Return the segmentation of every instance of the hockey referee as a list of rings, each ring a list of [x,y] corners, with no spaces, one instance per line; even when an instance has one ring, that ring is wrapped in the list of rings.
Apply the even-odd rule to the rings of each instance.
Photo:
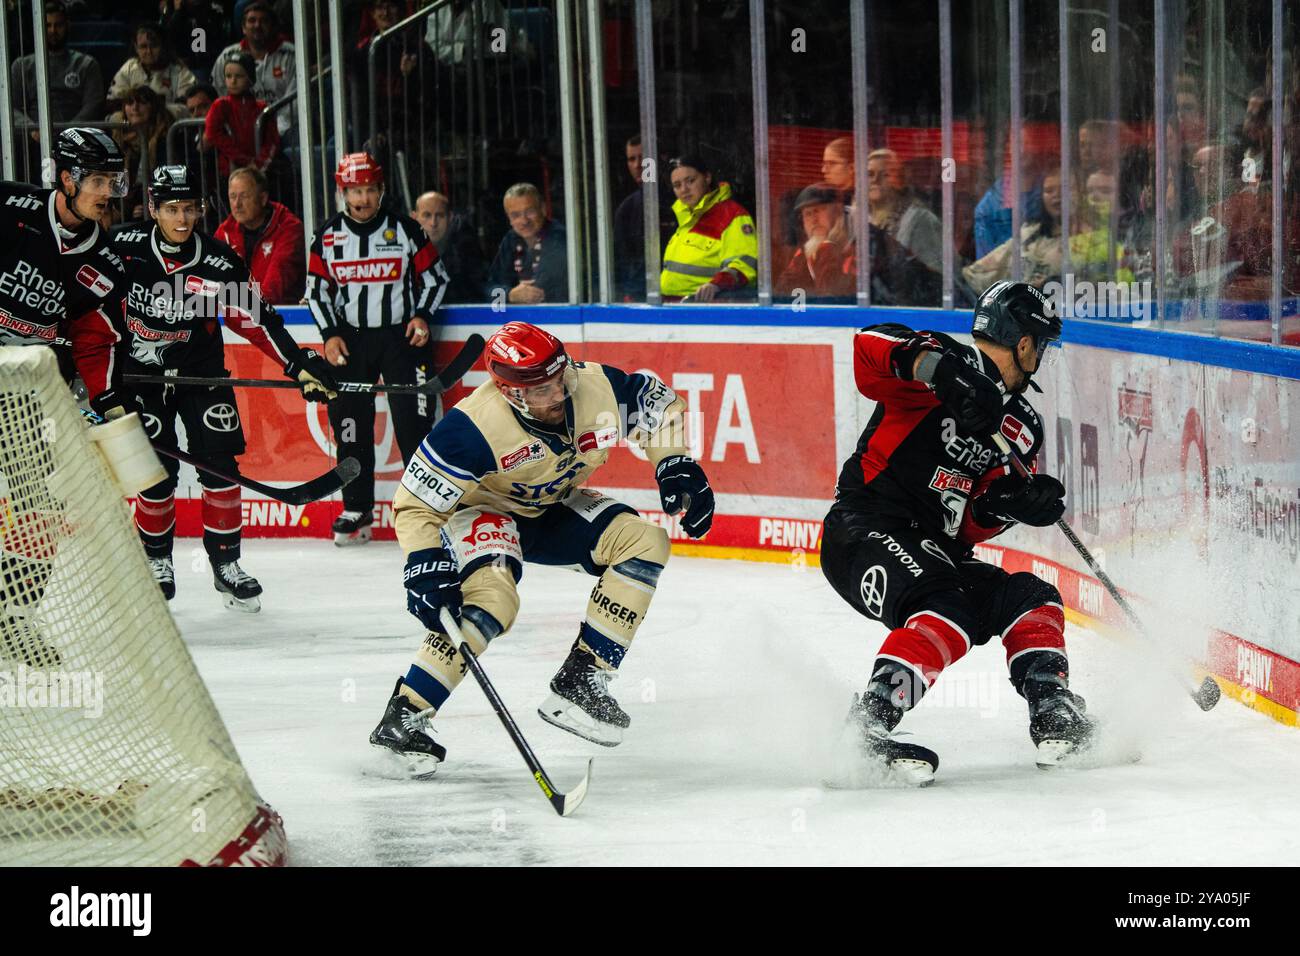
[[[314,238],[309,257],[306,299],[323,338],[327,362],[337,368],[340,382],[422,384],[434,373],[430,326],[450,279],[427,235],[413,219],[382,208],[384,172],[371,155],[361,152],[343,156],[335,175],[344,210],[327,221]],[[361,475],[342,489],[344,510],[332,525],[336,545],[360,544],[370,539],[374,502],[374,396],[344,392],[328,406],[339,457],[354,456],[362,466]],[[388,395],[389,408],[403,462],[407,463],[433,424],[435,401],[425,395]]]

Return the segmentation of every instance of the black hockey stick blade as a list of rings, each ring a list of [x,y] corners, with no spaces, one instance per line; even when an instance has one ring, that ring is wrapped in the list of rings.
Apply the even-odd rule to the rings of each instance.
[[[335,493],[359,475],[361,470],[359,462],[351,457],[343,459],[333,468],[319,476],[302,484],[285,487],[278,487],[254,480],[238,473],[228,473],[184,452],[154,443],[155,450],[159,453],[191,465],[197,469],[250,489],[279,502],[294,505],[302,505],[316,501]]]
[[[429,384],[438,384],[437,392],[443,392],[454,386],[471,368],[481,355],[485,344],[482,336],[474,332],[467,339],[461,349],[435,378],[435,382]]]
[[[152,446],[156,452],[191,465],[199,470],[258,492],[280,502],[293,505],[306,504],[320,499],[336,492],[360,474],[360,463],[354,458],[345,458],[329,471],[303,484],[283,488],[262,483],[237,473],[231,474],[216,468],[192,455],[151,441]],[[79,409],[83,417],[93,424],[101,424],[106,420],[93,410]]]
[[[439,617],[443,629],[466,663],[543,793],[560,816],[567,817],[573,814],[585,799],[590,781],[591,768],[594,758],[589,760],[583,779],[568,794],[558,791],[530,747],[471,648],[465,643],[463,635],[454,617],[447,608],[442,608]]]

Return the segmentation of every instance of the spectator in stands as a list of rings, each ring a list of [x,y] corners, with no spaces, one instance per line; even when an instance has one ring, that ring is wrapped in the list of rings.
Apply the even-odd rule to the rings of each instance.
[[[209,0],[160,0],[158,6],[161,26],[170,46],[189,66],[196,76],[206,77],[211,74],[219,51],[228,36],[225,13],[220,4]]]
[[[127,90],[140,86],[149,86],[161,95],[174,118],[182,118],[186,112],[182,99],[184,92],[196,83],[194,75],[184,63],[176,59],[165,43],[163,32],[159,26],[150,23],[140,25],[136,30],[134,42],[135,55],[126,61],[116,73],[108,90],[109,109],[116,109],[121,105]]]
[[[275,125],[269,122],[263,125],[261,150],[255,154],[255,130],[258,117],[266,104],[253,96],[251,89],[255,68],[253,59],[249,54],[237,53],[224,60],[226,95],[218,98],[206,115],[205,140],[217,150],[219,175],[225,178],[233,167],[253,165],[265,173],[279,147],[279,138]]]
[[[974,216],[975,253],[978,258],[983,258],[1010,240],[1012,230],[1013,214],[1008,195],[1012,188],[1009,168],[1004,175],[997,177],[976,206]],[[1032,185],[1021,194],[1022,224],[1043,220],[1041,186]],[[1022,182],[1040,182],[1027,170],[1022,168]],[[1026,153],[1022,137],[1022,156]]]
[[[1240,178],[1231,166],[1229,147],[1221,144],[1207,144],[1193,154],[1191,162],[1192,179],[1196,189],[1197,208],[1195,212],[1195,219],[1209,213],[1210,208],[1232,194],[1240,183]]]
[[[268,182],[263,172],[254,167],[245,166],[232,170],[228,182],[228,197],[231,213],[217,228],[214,236],[232,247],[248,267],[253,280],[258,283],[262,299],[272,304],[298,303],[305,292],[306,260],[304,228],[300,219],[284,205],[270,199]]]
[[[625,164],[633,184],[633,191],[621,201],[615,212],[613,226],[615,289],[616,299],[622,301],[643,301],[645,297],[646,278],[644,209],[642,183],[644,154],[640,134],[629,137],[625,144]],[[666,201],[661,188],[656,188],[659,198],[659,237],[660,253],[676,226],[670,202]]]
[[[481,27],[482,51],[488,53],[493,30],[499,28],[507,31],[506,39],[511,53],[518,55],[526,53],[528,46],[527,36],[521,29],[512,36],[508,32],[510,22],[505,9],[498,0],[460,0],[454,3],[444,5],[428,18],[425,41],[440,64],[447,66],[461,66],[475,55],[474,28],[476,20]],[[490,50],[495,53],[507,52],[502,50]]]
[[[255,65],[251,94],[268,104],[276,102],[293,90],[295,82],[295,46],[280,34],[278,17],[271,5],[260,0],[255,0],[244,9],[242,20],[243,39],[225,48],[216,59],[212,75],[212,85],[219,91],[229,92],[224,65],[241,53],[251,58]],[[280,110],[277,116],[277,126],[282,137],[291,125],[291,110]]]
[[[140,85],[124,91],[122,109],[108,116],[109,123],[126,123],[126,128],[112,129],[112,135],[125,155],[128,179],[131,184],[131,199],[126,200],[133,221],[145,218],[143,187],[150,181],[153,169],[165,161],[166,135],[174,120],[162,96],[150,86]]]
[[[833,140],[824,148],[821,167],[822,180],[843,194],[847,202],[852,202],[855,186],[855,161],[854,142],[851,137],[840,137]]]
[[[1098,167],[1086,178],[1078,231],[1070,237],[1070,268],[1076,280],[1132,282],[1134,277],[1128,263],[1128,251],[1111,231],[1111,212],[1119,198],[1118,178],[1108,169]]]
[[[882,229],[927,267],[937,272],[942,272],[942,225],[940,219],[917,199],[906,185],[901,161],[895,152],[889,149],[877,149],[867,156],[869,185],[868,200],[871,223]]]
[[[1244,183],[1264,182],[1272,178],[1272,148],[1271,98],[1266,90],[1260,86],[1249,94],[1240,133],[1243,149],[1241,168],[1241,177]]]
[[[701,158],[689,155],[670,160],[672,188],[677,198],[673,206],[678,225],[664,253],[660,284],[665,301],[711,302],[724,292],[732,296],[755,281],[757,276],[758,238],[752,217],[732,196],[731,185],[723,180],[715,184],[713,172]]]
[[[530,183],[517,183],[506,190],[503,201],[504,210],[511,227],[502,240],[489,270],[488,293],[495,302],[502,296],[511,304],[567,303],[569,296],[566,237],[563,225],[545,216],[539,189]]]
[[[451,211],[449,200],[441,193],[430,191],[419,196],[411,215],[421,226],[437,250],[439,259],[446,266],[450,281],[442,300],[444,305],[481,303],[486,301],[486,264],[480,250],[478,240],[473,229],[462,216]]]
[[[796,296],[796,290],[802,290],[806,299],[834,293],[827,291],[831,284],[840,281],[843,262],[848,252],[847,233],[843,193],[831,184],[823,182],[806,187],[799,194],[794,205],[794,213],[800,222],[799,235],[800,243],[777,279],[773,289],[779,297]]]
[[[882,229],[868,223],[870,266],[870,301],[876,305],[904,305],[927,304],[938,300],[941,290],[941,276],[923,264],[905,248]],[[843,221],[843,230],[848,239],[838,270],[819,251],[815,282],[815,294],[824,300],[852,301],[856,299],[859,244],[854,233],[856,207],[848,206]],[[830,232],[829,241],[838,242],[838,225]]]
[[[51,117],[53,122],[100,121],[105,113],[104,83],[101,69],[97,61],[88,55],[68,48],[67,42],[71,21],[64,3],[51,0],[44,5],[44,20],[47,61],[47,76]],[[13,60],[10,73],[12,105],[16,124],[36,124],[38,115],[37,102],[37,84],[35,54],[30,54]],[[33,142],[39,142],[39,129],[28,128],[28,135]]]
[[[1039,185],[1041,204],[1037,215],[1022,224],[1020,244],[1023,281],[1040,288],[1048,281],[1060,278],[1063,253],[1061,229],[1062,196],[1061,187],[1061,173],[1058,168],[1046,174]],[[1012,266],[1012,240],[1009,238],[984,256],[962,269],[962,276],[977,297],[997,280],[1010,278]]]
[[[204,118],[219,95],[212,85],[205,83],[197,83],[184,90],[184,101],[190,118]]]
[[[1118,123],[1108,120],[1091,119],[1082,123],[1077,134],[1078,165],[1081,176],[1086,182],[1086,177],[1098,170],[1113,171],[1119,154],[1120,142],[1120,128]]]

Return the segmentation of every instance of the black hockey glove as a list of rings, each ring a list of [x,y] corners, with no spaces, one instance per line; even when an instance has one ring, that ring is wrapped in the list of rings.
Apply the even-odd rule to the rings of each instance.
[[[324,356],[310,348],[301,348],[297,356],[291,359],[284,369],[286,376],[298,382],[303,396],[308,401],[328,401],[337,397],[338,382]]]
[[[985,437],[996,431],[1001,424],[1003,395],[991,379],[965,362],[957,355],[951,352],[923,354],[916,378],[931,386],[936,396],[954,415],[961,430],[969,434]],[[931,357],[938,354],[937,360]]]
[[[1039,527],[1050,525],[1060,519],[1064,511],[1065,488],[1059,480],[1045,473],[1027,477],[1009,476],[995,480],[984,493],[972,503],[974,519],[981,525],[987,527],[1013,522]]]
[[[104,419],[110,421],[141,410],[138,403],[133,395],[110,388],[102,392],[90,401],[91,408]]]
[[[678,455],[667,458],[660,462],[656,469],[655,475],[659,488],[663,509],[669,516],[685,511],[681,524],[691,538],[702,538],[711,527],[715,503],[714,494],[700,465],[693,458]]]
[[[439,612],[444,607],[450,610],[454,618],[459,622],[462,603],[462,595],[455,561],[445,548],[438,547],[414,551],[408,557],[404,573],[408,609],[427,629],[441,633],[444,629],[439,619]]]

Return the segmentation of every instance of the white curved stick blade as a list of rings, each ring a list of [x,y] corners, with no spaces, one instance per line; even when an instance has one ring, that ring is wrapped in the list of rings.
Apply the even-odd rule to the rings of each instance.
[[[594,758],[590,758],[583,779],[569,792],[565,795],[561,817],[567,817],[573,814],[585,799],[590,781],[592,765],[594,764]]]

